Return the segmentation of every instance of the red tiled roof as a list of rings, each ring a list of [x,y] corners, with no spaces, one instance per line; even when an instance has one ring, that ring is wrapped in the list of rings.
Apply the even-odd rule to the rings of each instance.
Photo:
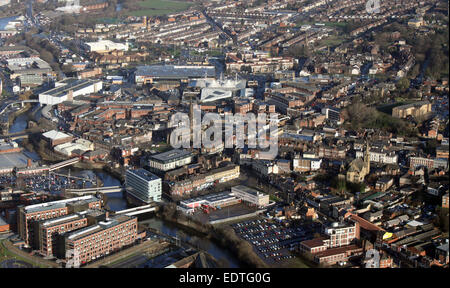
[[[378,226],[358,216],[354,214],[351,214],[350,217],[353,220],[359,223],[360,227],[366,230],[371,231],[375,231],[373,232],[380,231],[385,231],[385,230]]]
[[[299,243],[310,248],[316,248],[314,247],[324,246],[324,242],[322,241],[326,238],[321,237],[320,238],[316,238],[309,240],[301,241],[303,242]]]
[[[349,251],[353,251],[361,249],[361,250],[363,249],[355,245],[349,245],[347,246],[340,247],[328,249],[326,250],[315,254],[315,257],[319,258],[326,257],[334,255],[336,255],[348,252]]]

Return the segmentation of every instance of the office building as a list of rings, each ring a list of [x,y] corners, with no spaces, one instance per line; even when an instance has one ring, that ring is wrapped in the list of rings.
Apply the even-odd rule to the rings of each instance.
[[[186,165],[191,163],[193,159],[192,152],[179,149],[174,149],[169,151],[155,155],[152,155],[149,160],[149,164],[150,168],[154,171],[167,171]]]
[[[127,170],[126,175],[126,182],[127,192],[134,197],[143,202],[148,203],[161,200],[162,188],[162,182],[160,178],[144,169],[137,169],[135,170]]]
[[[342,123],[341,122],[340,109],[336,108],[328,107],[326,107],[321,109],[322,114],[326,116],[326,119],[328,119],[332,122],[338,124]]]
[[[261,192],[257,190],[246,186],[240,185],[231,188],[231,190],[234,196],[241,200],[259,207],[264,207],[268,205],[269,203],[269,195]]]
[[[356,222],[334,222],[329,226],[324,228],[324,232],[327,237],[328,238],[324,240],[324,244],[329,248],[339,247],[349,245],[355,239],[359,239],[359,224]]]
[[[78,259],[80,264],[84,264],[119,250],[126,246],[133,244],[137,238],[137,217],[122,215],[117,215],[93,225],[64,234],[64,253],[66,256],[68,251],[75,250],[79,253],[74,253]]]
[[[60,131],[55,130],[51,130],[42,134],[42,137],[53,147],[62,144],[71,142],[73,140],[73,136],[67,134]]]
[[[57,236],[63,233],[68,232],[85,227],[88,225],[87,219],[83,213],[78,213],[76,214],[67,215],[48,220],[40,221],[35,223],[35,228],[37,239],[40,253],[44,256],[52,256],[56,253],[57,249]]]
[[[25,241],[25,245],[30,246],[38,246],[34,234],[34,222],[37,221],[51,219],[66,215],[73,212],[91,209],[101,209],[101,200],[91,195],[88,196],[85,196],[50,202],[18,207],[18,228],[19,236]]]

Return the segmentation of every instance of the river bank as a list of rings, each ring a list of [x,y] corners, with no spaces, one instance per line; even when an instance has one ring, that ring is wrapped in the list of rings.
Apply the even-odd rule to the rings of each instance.
[[[174,231],[176,237],[177,233],[188,239],[189,243],[196,245],[217,259],[227,261],[226,267],[260,267],[258,261],[248,256],[251,249],[246,251],[246,246],[237,239],[232,238],[232,236],[224,237],[212,227],[202,227],[187,219],[182,218],[178,219],[166,219],[159,213],[160,217],[152,217],[153,221],[159,222],[160,229]],[[115,186],[123,184],[125,179],[122,171],[102,163],[96,163],[80,162],[70,168],[71,175],[88,174],[96,174],[101,182],[105,186]],[[21,144],[28,150],[37,154],[40,158],[41,164],[49,164],[68,159],[52,151],[43,143],[38,135],[34,135],[27,139],[23,139]],[[125,209],[129,206],[123,196],[123,193],[107,194],[107,206],[109,210],[116,211]],[[21,123],[15,123],[19,131],[21,128],[26,129],[25,124],[31,119],[19,119]],[[67,171],[63,168],[60,173],[67,174]]]
[[[254,252],[251,244],[237,236],[232,228],[228,226],[212,226],[214,225],[200,223],[176,210],[176,205],[172,203],[161,206],[163,207],[157,215],[161,219],[188,231],[190,230],[200,234],[207,239],[230,252],[241,263],[240,267],[263,268],[268,268],[267,264]]]
[[[27,122],[23,123],[24,122],[20,121],[20,125],[16,125],[17,127],[14,126],[15,122],[17,118],[23,115],[27,112],[33,107],[29,104],[25,104],[22,108],[8,115],[8,134],[10,134],[20,132],[26,129],[27,129],[28,124]],[[28,122],[29,118],[27,115],[27,120]]]

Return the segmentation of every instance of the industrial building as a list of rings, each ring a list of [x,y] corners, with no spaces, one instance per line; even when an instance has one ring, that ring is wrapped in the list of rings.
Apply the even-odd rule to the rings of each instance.
[[[14,169],[28,168],[37,166],[37,163],[27,156],[22,152],[22,148],[18,146],[17,142],[8,142],[0,141],[0,174],[7,174],[13,172]]]
[[[137,71],[135,73],[135,80],[136,84],[142,84],[153,83],[162,80],[178,80],[186,82],[190,79],[197,78],[213,78],[216,74],[214,66],[188,66],[166,65],[150,65],[148,66],[141,66],[137,67]]]
[[[42,134],[42,136],[52,147],[55,146],[70,142],[73,140],[73,136],[70,135],[56,130],[52,130]]]
[[[127,170],[126,175],[126,181],[125,179],[128,194],[130,194],[137,199],[146,203],[150,203],[156,201],[160,201],[162,192],[162,182],[160,178],[144,169],[138,169],[134,170]]]
[[[86,42],[84,46],[87,52],[94,52],[103,53],[116,50],[119,51],[127,51],[128,49],[128,43],[120,43],[114,42],[110,40],[98,40],[100,41],[92,42]]]
[[[204,207],[209,207],[218,208],[236,204],[242,201],[239,199],[230,192],[220,192],[222,193],[209,194],[209,195],[193,198],[181,201],[178,207],[178,209],[188,214],[193,213],[196,208]]]
[[[180,201],[177,209],[187,214],[193,213],[196,209],[204,207],[207,208],[220,209],[220,208],[237,204],[243,202],[263,208],[269,204],[269,195],[262,193],[255,189],[243,185],[239,185],[231,188],[231,192],[225,192],[210,194],[203,196],[192,198],[185,200]]]
[[[59,153],[63,154],[69,157],[76,156],[80,156],[88,151],[93,151],[94,147],[93,143],[87,140],[83,139],[78,139],[73,143],[71,142],[58,145],[54,147],[54,150]]]
[[[41,85],[47,76],[54,76],[52,69],[48,63],[38,57],[28,57],[24,58],[11,58],[7,60],[7,68],[10,73],[10,79],[14,80],[18,77],[22,86],[32,86]]]
[[[68,78],[61,81],[55,83],[55,88],[49,90],[39,94],[39,101],[41,105],[56,105],[61,103],[65,101],[72,101],[75,97],[92,93],[98,92],[103,88],[101,80],[95,80],[82,79]]]

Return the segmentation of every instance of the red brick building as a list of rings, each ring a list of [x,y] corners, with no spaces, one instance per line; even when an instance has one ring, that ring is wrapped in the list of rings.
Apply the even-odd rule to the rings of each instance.
[[[360,255],[362,253],[363,249],[355,245],[349,245],[347,246],[334,248],[314,254],[314,258],[315,262],[320,263],[318,264],[333,265],[339,262],[343,262],[347,261],[352,256]]]
[[[95,225],[93,225],[65,234],[65,251],[72,250],[77,250],[79,254],[79,258],[80,264],[84,264],[103,256],[107,255],[121,249],[125,246],[133,244],[137,238],[137,218],[135,217],[123,215],[118,215],[99,222]]]
[[[57,250],[57,243],[56,239],[57,235],[77,229],[79,229],[88,225],[88,221],[86,217],[80,214],[71,214],[44,221],[36,222],[36,230],[38,233],[39,249],[41,254],[45,256],[52,256]]]
[[[73,198],[25,206],[19,206],[17,216],[18,214],[18,233],[20,238],[24,240],[27,246],[38,246],[38,239],[34,237],[34,222],[42,220],[51,219],[66,215],[73,212],[78,209],[84,210],[91,209],[101,209],[101,200],[91,195],[87,196]]]
[[[56,130],[52,130],[42,134],[43,138],[53,147],[58,145],[70,142],[73,140],[73,136],[72,136]]]

